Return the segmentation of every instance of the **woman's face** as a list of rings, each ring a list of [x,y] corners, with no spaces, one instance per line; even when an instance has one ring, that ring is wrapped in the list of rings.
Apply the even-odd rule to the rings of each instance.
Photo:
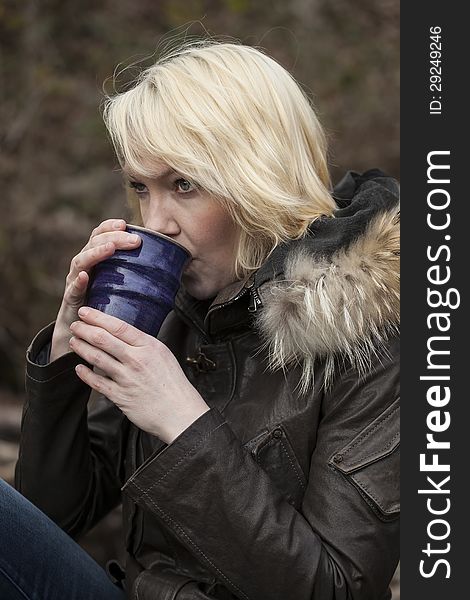
[[[234,260],[238,238],[238,229],[225,209],[211,196],[205,191],[197,188],[193,183],[163,163],[151,166],[158,168],[157,175],[150,178],[128,174],[129,185],[134,191],[139,199],[142,218],[145,227],[169,236],[189,250],[193,257],[183,273],[182,281],[187,291],[194,297],[201,300],[212,298],[222,289],[236,280],[234,269]]]

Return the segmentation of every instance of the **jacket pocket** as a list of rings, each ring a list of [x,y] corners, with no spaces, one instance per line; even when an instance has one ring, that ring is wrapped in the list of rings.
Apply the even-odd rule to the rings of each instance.
[[[248,442],[244,446],[251,454],[254,459],[265,471],[276,486],[284,495],[290,504],[299,510],[306,488],[307,481],[284,429],[282,425],[277,425],[273,430],[266,430]]]
[[[388,521],[398,517],[400,510],[400,456],[399,452],[400,430],[400,424],[399,399],[397,399],[384,412],[365,428],[350,442],[330,458],[329,464],[344,475],[349,482],[354,485],[367,503],[382,520]]]

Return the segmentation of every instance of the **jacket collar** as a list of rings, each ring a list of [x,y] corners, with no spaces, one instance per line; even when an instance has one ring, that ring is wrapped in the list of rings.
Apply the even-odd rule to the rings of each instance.
[[[189,322],[205,337],[209,338],[226,330],[251,322],[252,318],[248,310],[249,296],[250,289],[253,285],[253,276],[249,276],[244,279],[231,284],[219,292],[215,298],[209,300],[201,301],[194,298],[181,286],[175,298],[175,308],[182,318]]]

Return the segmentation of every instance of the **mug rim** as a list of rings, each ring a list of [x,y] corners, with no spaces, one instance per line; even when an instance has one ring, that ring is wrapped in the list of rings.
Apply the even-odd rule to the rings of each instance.
[[[174,240],[170,237],[166,235],[151,229],[136,225],[126,223],[126,228],[130,228],[145,232],[167,240],[183,249],[188,255],[189,258],[192,259],[192,254],[188,249],[178,242]]]

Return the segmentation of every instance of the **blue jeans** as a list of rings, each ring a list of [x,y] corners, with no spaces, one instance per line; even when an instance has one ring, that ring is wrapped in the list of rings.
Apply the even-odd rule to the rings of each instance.
[[[125,600],[125,593],[112,583],[103,569],[76,543],[43,513],[9,485],[0,479],[0,600]]]

